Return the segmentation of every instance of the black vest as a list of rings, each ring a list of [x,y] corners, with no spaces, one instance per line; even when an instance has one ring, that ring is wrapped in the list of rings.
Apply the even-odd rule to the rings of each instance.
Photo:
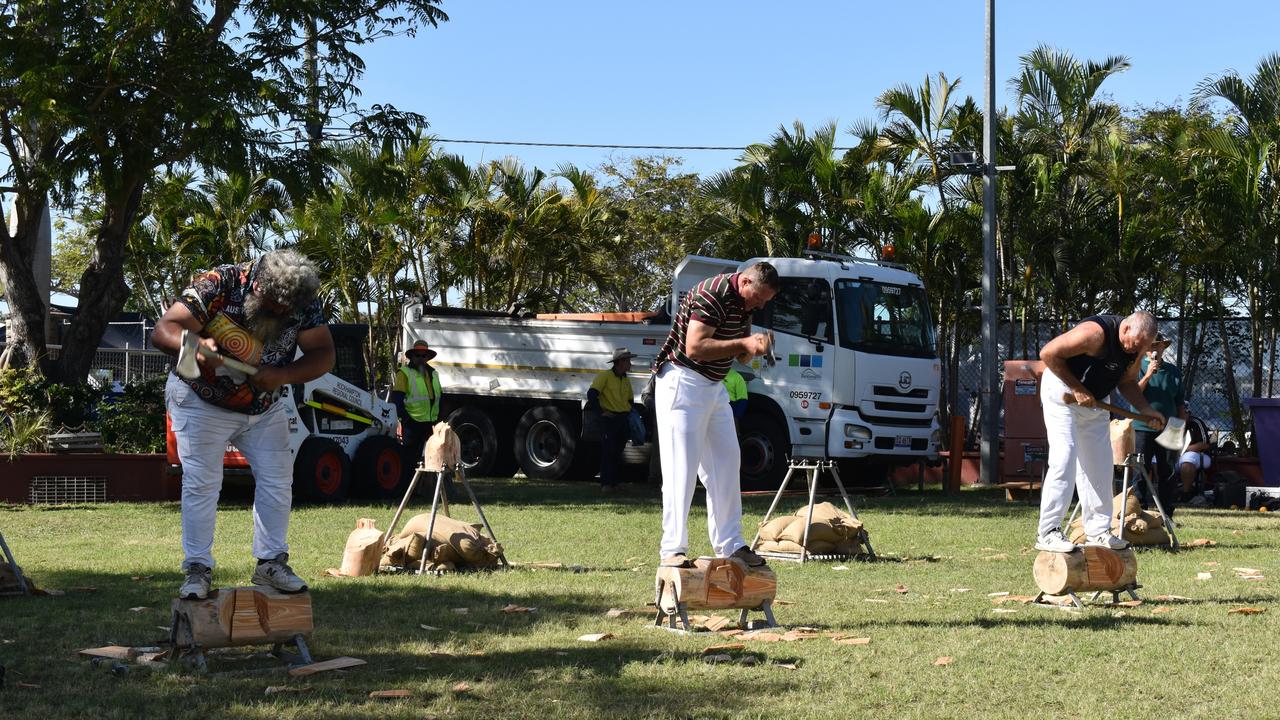
[[[1068,358],[1066,362],[1068,369],[1090,392],[1097,400],[1105,399],[1113,390],[1137,357],[1137,353],[1129,353],[1125,352],[1119,338],[1119,327],[1122,320],[1122,316],[1102,314],[1088,317],[1080,322],[1095,322],[1104,330],[1104,342],[1100,357],[1083,354]]]

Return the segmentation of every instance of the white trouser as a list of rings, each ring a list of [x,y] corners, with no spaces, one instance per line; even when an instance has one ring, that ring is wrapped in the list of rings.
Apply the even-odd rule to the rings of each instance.
[[[182,469],[181,515],[183,535],[184,568],[195,561],[213,568],[212,550],[218,500],[223,480],[224,455],[229,443],[234,444],[250,464],[255,480],[253,554],[255,558],[268,559],[288,550],[287,533],[292,496],[292,459],[289,449],[288,426],[284,405],[277,401],[266,413],[252,415],[226,410],[203,400],[183,381],[171,374],[165,388],[166,403]]]
[[[1110,441],[1110,417],[1108,411],[1064,404],[1063,395],[1072,392],[1065,383],[1046,368],[1041,383],[1041,400],[1049,447],[1047,470],[1043,485],[1038,534],[1042,536],[1051,530],[1059,529],[1071,502],[1073,487],[1080,495],[1084,531],[1091,536],[1110,532],[1111,492],[1113,485],[1113,456]]]
[[[699,474],[706,489],[709,539],[716,556],[726,557],[746,544],[741,534],[740,451],[732,413],[724,383],[710,380],[696,372],[668,362],[658,375],[655,388],[655,406],[663,482],[663,531],[659,554],[664,557],[688,551],[688,516]]]

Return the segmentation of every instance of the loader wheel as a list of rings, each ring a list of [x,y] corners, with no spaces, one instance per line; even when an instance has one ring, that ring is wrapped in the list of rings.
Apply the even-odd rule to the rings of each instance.
[[[450,414],[447,421],[459,438],[462,464],[469,477],[488,477],[493,471],[498,454],[497,436],[493,422],[485,411],[472,406],[465,406],[459,408]]]
[[[352,465],[353,481],[351,494],[355,497],[382,500],[397,500],[401,498],[411,476],[404,472],[404,449],[398,441],[388,435],[371,435],[363,440],[357,449]]]
[[[553,406],[540,406],[526,411],[517,424],[514,435],[513,448],[519,465],[528,478],[557,479],[564,477],[573,465],[577,447],[578,429],[567,413]]]
[[[351,472],[350,462],[343,448],[331,439],[312,436],[303,441],[295,460],[293,490],[295,501],[322,503],[336,503],[346,500]]]

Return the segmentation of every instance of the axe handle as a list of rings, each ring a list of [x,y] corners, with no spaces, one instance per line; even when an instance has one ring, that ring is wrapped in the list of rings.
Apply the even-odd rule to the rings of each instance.
[[[244,373],[251,376],[257,374],[258,368],[231,357],[210,350],[199,344],[197,347],[198,352],[206,357],[217,356],[221,357],[223,364],[230,368]]]
[[[1102,401],[1095,400],[1095,406],[1126,418],[1141,421],[1147,421],[1149,417],[1116,406]],[[1074,395],[1070,393],[1064,393],[1063,400],[1067,405],[1078,404]]]

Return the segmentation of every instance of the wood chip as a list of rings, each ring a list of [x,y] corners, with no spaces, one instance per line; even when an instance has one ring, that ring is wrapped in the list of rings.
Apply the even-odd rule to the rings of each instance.
[[[463,607],[461,608],[452,608],[453,613],[461,615],[465,614],[469,614],[470,608]]]
[[[374,699],[404,699],[412,697],[412,692],[407,689],[389,689],[387,690],[379,690],[371,691],[368,696]]]
[[[336,670],[365,665],[366,661],[355,658],[343,656],[341,657],[295,668],[289,670],[290,677],[301,677],[327,671]]]
[[[152,608],[145,606],[139,606],[135,607],[129,608],[129,611],[137,613],[150,611]]]
[[[1267,613],[1267,608],[1249,607],[1241,607],[1229,610],[1227,614],[1252,615],[1257,615]]]
[[[586,634],[578,637],[577,640],[581,642],[599,642],[604,640],[611,639],[615,637],[614,633],[605,632],[603,633],[598,633]]]
[[[867,637],[846,637],[832,640],[834,643],[842,645],[867,645],[871,642],[871,638]]]
[[[427,631],[436,631],[440,630],[440,628],[425,624],[420,624],[420,628]]]
[[[1014,602],[1023,604],[1027,604],[1035,601],[1035,597],[1022,595],[1006,594],[992,599],[992,602],[998,605],[1010,602]]]
[[[831,569],[834,571],[846,571],[849,569],[848,567],[843,565],[838,565],[840,566],[833,566]]]
[[[287,685],[283,686],[270,686],[265,689],[264,694],[268,696],[279,694],[293,694],[306,692],[310,692],[313,688],[309,686],[292,686]]]
[[[536,562],[527,564],[524,566],[534,569],[553,569],[557,570],[562,569],[565,567],[563,563],[555,562]]]
[[[983,560],[994,561],[1002,561],[1010,559],[1007,553],[1000,553],[996,554],[982,557]]]
[[[793,662],[777,662],[773,664],[777,667],[784,669],[793,670],[793,671],[798,670],[798,664]]]
[[[329,577],[344,577],[344,576],[340,569],[330,567],[324,571],[323,575]]]
[[[1173,608],[1168,606],[1156,606],[1152,611],[1152,615],[1167,613],[1173,611]]]
[[[1153,599],[1160,602],[1183,602],[1190,601],[1192,598],[1174,595],[1157,595]]]
[[[908,588],[905,585],[899,584],[895,586],[894,591],[900,594],[905,594],[909,592]]]
[[[783,634],[782,639],[786,642],[791,642],[817,638],[822,637],[820,633],[813,631],[790,630]]]
[[[619,618],[628,616],[632,614],[632,610],[612,608],[606,612],[606,616],[612,618]]]
[[[744,633],[738,637],[743,640],[748,640],[764,642],[781,642],[783,639],[783,635],[779,633],[761,630],[757,630]]]
[[[1200,580],[1200,581],[1212,579],[1212,573],[1208,572],[1199,572],[1196,576],[1196,580]]]
[[[741,643],[728,643],[705,647],[702,653],[704,655],[717,654],[745,649],[745,644]]]
[[[1010,595],[1010,591],[1002,591],[996,592],[988,593],[988,597],[998,597]]]
[[[127,646],[122,646],[114,645],[97,648],[86,649],[79,651],[79,654],[88,657],[98,657],[125,660],[130,659],[134,656],[130,654],[131,648]]]
[[[512,614],[531,613],[536,612],[536,608],[521,606],[517,604],[511,603],[500,609],[500,612],[507,614]]]
[[[936,666],[943,666],[952,664],[954,662],[954,658],[949,656],[941,656],[936,659],[933,664]]]
[[[42,686],[38,684],[23,682],[24,681],[19,681],[15,683],[15,687],[22,689],[40,689]]]
[[[725,637],[732,637],[737,636],[747,632],[740,628],[732,628],[729,629],[718,631],[718,634]]]
[[[1216,541],[1205,538],[1197,538],[1187,543],[1187,547],[1210,547],[1216,545]],[[1233,531],[1233,535],[1239,534],[1239,530]]]
[[[991,612],[998,614],[1012,614],[1017,612],[1017,610],[1010,609],[1006,608],[993,608]]]
[[[949,592],[960,593],[965,593],[970,592],[970,588],[952,588]]]
[[[459,682],[451,687],[451,691],[455,693],[467,693],[471,691],[472,687],[466,682]]]
[[[780,599],[775,599],[772,604],[775,606],[788,606],[796,604],[792,601]]]
[[[888,603],[889,601],[884,599],[870,598],[864,598],[865,602],[874,603]]]
[[[1129,600],[1118,602],[1117,601],[1116,605],[1122,607],[1127,607],[1131,608],[1141,606],[1144,602],[1140,600]]]

